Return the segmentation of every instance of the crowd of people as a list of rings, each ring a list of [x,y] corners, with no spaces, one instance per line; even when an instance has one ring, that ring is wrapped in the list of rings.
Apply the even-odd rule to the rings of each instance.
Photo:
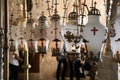
[[[58,63],[56,73],[56,79],[59,80],[65,80],[66,75],[68,77],[70,77],[70,80],[73,80],[75,76],[76,80],[80,80],[80,78],[86,78],[86,76],[90,76],[90,80],[96,80],[97,65],[97,61],[95,60],[94,59],[94,55],[92,51],[91,53],[90,51],[89,56],[88,58],[88,54],[85,48],[83,47],[81,47],[80,52],[81,56],[80,58],[79,53],[74,52],[68,53],[66,51],[67,55],[65,54],[60,55],[56,57]],[[23,64],[24,57],[23,56],[23,51],[21,47],[18,51],[10,51],[9,63],[10,71],[10,76],[9,80],[18,80],[18,74],[21,68],[21,67]],[[85,73],[88,72],[90,73]]]
[[[96,80],[97,66],[97,60],[93,60],[95,59],[93,52],[90,52],[90,56],[88,57],[87,51],[83,48],[81,48],[80,50],[81,57],[77,56],[80,55],[76,53],[76,55],[73,51],[73,54],[71,54],[67,53],[67,57],[66,55],[57,56],[58,65],[56,73],[56,76],[57,80],[61,80],[65,80],[66,75],[67,76],[71,79],[69,80],[73,80],[75,76],[76,80],[80,80],[80,78],[86,78],[86,76],[89,76],[90,78],[90,80]],[[61,76],[61,79],[60,78]]]

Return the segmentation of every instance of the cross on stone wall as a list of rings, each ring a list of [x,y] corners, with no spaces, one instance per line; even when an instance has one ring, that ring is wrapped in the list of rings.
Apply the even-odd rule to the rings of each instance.
[[[69,43],[72,42],[73,37],[74,39],[73,33],[72,35],[70,31],[67,31],[65,35],[64,33],[65,40],[66,38]]]
[[[92,27],[94,28],[90,30],[93,31],[93,35],[96,35],[96,31],[97,31],[99,30],[95,28],[97,27]]]

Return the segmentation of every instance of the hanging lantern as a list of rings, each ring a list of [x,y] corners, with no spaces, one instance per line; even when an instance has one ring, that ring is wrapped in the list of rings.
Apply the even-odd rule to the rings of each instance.
[[[113,26],[110,26],[113,28],[109,31],[111,31],[110,35],[112,34],[116,34],[114,36],[110,36],[111,46],[111,49],[113,53],[113,58],[115,54],[116,55],[118,50],[119,52],[120,50],[120,45],[119,47],[120,43],[120,28],[119,30],[120,26],[120,3],[119,1],[117,8],[117,12]]]
[[[53,40],[50,45],[51,45],[52,56],[60,56],[62,54],[62,50],[61,46],[64,46],[62,45],[61,45],[61,41],[60,40],[56,38],[56,39]]]
[[[10,28],[10,34],[9,34],[12,39],[17,40],[20,38],[20,30],[19,26],[12,25]]]
[[[40,39],[39,39],[38,43],[39,41],[38,48],[38,52],[42,54],[46,54],[47,52],[45,44],[46,46],[46,39],[42,38]]]
[[[73,11],[73,12],[70,13],[68,17],[69,21],[67,24],[67,25],[64,26],[61,30],[62,37],[65,42],[66,47],[66,51],[69,53],[73,52],[74,50],[76,53],[80,53],[80,46],[82,42],[82,37],[79,32],[78,20],[77,22],[78,18],[78,14],[77,13]]]
[[[61,26],[62,28],[60,21],[60,16],[58,14],[54,14],[51,19],[51,22],[50,26],[47,31],[47,36],[50,41],[49,46],[52,52],[52,56],[58,56],[62,54],[63,42],[61,36]]]
[[[38,22],[38,26],[35,27],[35,30],[34,35],[37,40],[39,40],[41,38],[47,38],[47,30],[48,26],[46,17],[43,15],[42,14],[39,18]]]
[[[35,39],[39,40],[37,41],[38,45],[37,44],[38,52],[38,53],[43,54],[46,54],[48,51],[48,46],[49,40],[47,38],[47,29],[48,27],[46,17],[43,15],[41,15],[38,21],[39,21],[38,26],[36,26],[34,35],[35,37]],[[44,55],[42,55],[42,56],[43,56]]]
[[[34,35],[35,23],[34,19],[28,19],[27,27],[24,29],[24,37],[27,42],[28,45],[27,45],[29,53],[32,54],[37,53],[37,42],[34,38]]]
[[[99,17],[100,19],[100,12],[97,8],[96,10],[96,1],[94,4],[95,7],[92,6],[90,11],[88,13],[88,21],[85,26],[84,28],[83,26],[83,33],[82,31],[83,35],[82,35],[84,38],[85,39],[89,42],[87,44],[88,54],[88,56],[90,52],[93,52],[95,56],[98,56],[98,54],[102,55],[102,51],[101,50],[103,43],[104,39],[105,41],[106,36],[105,33],[106,35],[105,26],[102,26],[104,25],[100,22]]]
[[[16,51],[16,45],[15,40],[11,39],[9,40],[10,44],[8,45],[10,45],[10,49],[8,50],[12,51]]]
[[[33,39],[29,39],[27,42],[28,46],[29,54],[32,54],[37,53],[37,41],[36,41]]]
[[[22,50],[23,51],[27,50],[28,52],[27,44],[26,40],[23,38],[21,36],[17,42],[18,42],[18,50],[21,51]]]

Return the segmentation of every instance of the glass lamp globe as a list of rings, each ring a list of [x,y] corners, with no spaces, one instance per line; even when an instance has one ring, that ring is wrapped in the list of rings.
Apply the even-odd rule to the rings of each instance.
[[[52,56],[58,56],[62,55],[62,51],[63,45],[61,41],[62,40],[60,40],[56,38],[55,40],[54,38],[54,40],[50,42],[51,52],[52,52]]]
[[[23,49],[24,46],[24,49],[26,49],[27,50],[27,48],[26,45],[25,45],[26,43],[25,43],[25,40],[23,39],[22,34],[23,32],[21,31],[21,28],[19,27],[19,25],[12,25],[10,29],[10,34],[9,35],[10,35],[10,39],[11,39],[10,42],[11,42],[12,39],[14,39],[16,45],[16,49],[19,49],[20,50],[20,49]],[[12,41],[12,43],[14,42]],[[22,48],[20,46],[22,46]],[[24,43],[25,43],[25,44]],[[20,48],[19,48],[20,47]]]
[[[72,13],[71,11],[68,17],[69,21],[68,22],[61,30],[62,39],[64,40],[66,49],[67,52],[70,53],[74,51],[77,53],[80,53],[80,47],[82,39],[80,33],[78,33],[79,31],[79,27],[77,26],[78,24],[78,20],[77,22],[78,18],[78,14],[77,13],[73,11]]]
[[[21,35],[19,26],[14,25],[13,24],[10,28],[9,38],[11,39],[11,38],[15,40],[18,40],[19,39]]]
[[[49,28],[47,30],[47,37],[49,40],[49,46],[52,53],[52,56],[57,56],[61,54],[62,54],[63,43],[61,35],[61,28],[62,26],[60,20],[60,16],[58,14],[54,14],[51,19],[51,23]]]
[[[16,51],[17,49],[16,41],[12,39],[10,39],[9,42],[9,46],[10,46],[9,50],[12,51]]]
[[[48,45],[49,41],[48,40],[44,38],[40,38],[38,41],[38,46],[37,44],[38,49],[38,53],[42,54],[42,58],[43,57],[45,56],[43,55],[48,53]]]
[[[42,14],[39,18],[38,22],[38,26],[36,26],[34,35],[36,40],[37,40],[38,46],[37,44],[38,52],[38,53],[42,54],[46,54],[48,52],[48,48],[49,40],[47,38],[47,29],[48,27],[46,17],[43,15]]]
[[[90,52],[94,52],[92,53],[96,56],[98,56],[98,54],[102,55],[102,51],[101,50],[102,46],[104,43],[103,42],[106,38],[106,28],[100,21],[100,11],[94,7],[93,9],[92,7],[88,14],[88,21],[85,25],[85,27],[83,27],[83,31],[82,34],[84,35],[82,35],[84,38],[85,39],[88,41],[87,46],[88,52],[88,56]]]
[[[34,35],[35,23],[34,19],[29,19],[27,23],[27,27],[24,29],[24,38],[27,42],[28,46],[27,44],[28,48],[29,53],[33,54],[36,53],[37,53],[37,42],[34,37]]]
[[[120,43],[120,28],[119,30],[120,26],[120,3],[119,1],[117,8],[117,13],[115,17],[114,24],[109,26],[111,27],[110,31],[110,35],[111,47],[112,53],[113,51],[113,58],[115,54],[116,55],[118,50],[119,52],[120,50],[120,45],[119,47]]]
[[[35,28],[34,31],[35,29],[34,35],[37,40],[39,40],[41,38],[47,38],[47,29],[48,27],[47,20],[46,16],[42,15],[41,15],[38,20],[38,24]]]
[[[18,45],[17,43],[18,47],[18,50],[21,51],[28,51],[27,43],[25,39],[21,37],[20,37],[18,41],[17,39]]]

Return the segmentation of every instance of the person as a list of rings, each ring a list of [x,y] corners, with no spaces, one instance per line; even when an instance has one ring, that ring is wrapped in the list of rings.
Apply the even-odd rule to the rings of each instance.
[[[23,62],[23,59],[19,57],[19,55],[18,51],[10,51],[9,54],[9,63],[10,75],[9,80],[18,80],[18,76],[19,68],[19,61]]]
[[[65,80],[66,73],[67,67],[67,63],[65,55],[59,55],[61,56],[57,56],[57,60],[58,62],[57,67],[56,76],[57,80],[60,80],[60,76],[61,76],[61,80]],[[63,63],[63,67],[62,65]],[[64,69],[61,69],[62,68]]]
[[[63,48],[63,53],[60,55],[56,57],[57,61],[57,65],[56,78],[58,80],[60,80],[60,76],[61,76],[61,80],[65,80],[65,78],[67,70],[67,60],[65,55],[66,53],[66,48],[64,43]],[[63,65],[63,66],[62,67],[62,65]]]
[[[90,80],[96,80],[97,76],[96,78],[97,72],[97,63],[96,62],[92,62],[91,64],[90,73]]]

